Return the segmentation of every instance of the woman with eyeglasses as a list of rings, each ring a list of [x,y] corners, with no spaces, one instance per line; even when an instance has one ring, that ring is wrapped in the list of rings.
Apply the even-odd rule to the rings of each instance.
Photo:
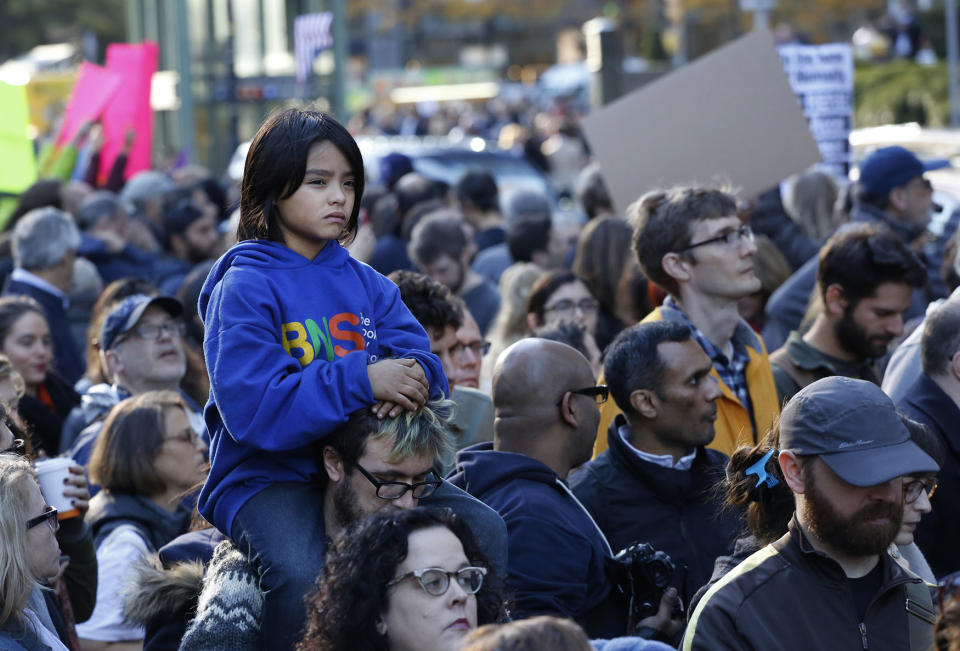
[[[342,535],[328,553],[325,565],[318,580],[318,593],[308,602],[306,632],[297,648],[303,651],[454,651],[468,632],[480,625],[502,620],[505,616],[499,577],[483,557],[467,527],[448,510],[416,508],[377,515],[363,521]]]
[[[903,517],[900,530],[889,550],[890,555],[902,566],[917,575],[929,584],[936,584],[936,578],[921,551],[914,541],[914,533],[923,515],[932,512],[930,499],[937,487],[936,475],[925,475],[903,477],[904,501]],[[917,445],[941,467],[945,460],[946,451],[935,433],[927,426],[900,413],[903,423],[909,431],[911,440]]]
[[[140,649],[144,635],[143,628],[125,621],[122,601],[125,590],[131,581],[133,564],[188,530],[192,511],[183,504],[183,495],[205,480],[207,467],[204,457],[206,446],[190,426],[184,401],[177,393],[170,391],[150,391],[120,402],[110,411],[93,451],[89,466],[91,480],[103,488],[92,500],[85,520],[92,529],[99,567],[96,606],[90,619],[76,627],[83,649]]]
[[[22,456],[8,452],[0,454],[0,566],[3,570],[0,580],[0,648],[16,650],[25,649],[51,649],[58,651],[67,649],[50,626],[44,624],[41,613],[43,605],[31,601],[31,597],[40,587],[53,581],[60,574],[60,551],[56,536],[58,526],[57,511],[47,506],[36,482],[29,462]]]
[[[58,453],[62,427],[72,408],[80,403],[80,398],[70,385],[53,370],[53,347],[50,329],[42,308],[35,300],[24,296],[7,296],[0,299],[0,350],[10,361],[13,367],[22,376],[25,391],[19,401],[18,411],[28,427],[34,448],[40,455],[54,456]]]
[[[545,325],[551,325],[564,321],[570,321],[582,324],[591,336],[595,335],[597,326],[599,304],[584,281],[572,272],[565,270],[554,270],[544,274],[534,283],[527,301],[527,323],[529,332]]]

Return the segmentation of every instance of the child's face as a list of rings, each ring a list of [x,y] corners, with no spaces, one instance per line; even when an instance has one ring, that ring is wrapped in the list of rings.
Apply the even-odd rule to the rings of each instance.
[[[286,246],[309,259],[313,259],[320,251],[328,240],[335,240],[342,236],[352,213],[356,198],[354,176],[348,161],[339,149],[329,141],[318,141],[311,146],[308,154],[303,182],[290,197],[278,200],[276,204],[280,215],[279,225]]]

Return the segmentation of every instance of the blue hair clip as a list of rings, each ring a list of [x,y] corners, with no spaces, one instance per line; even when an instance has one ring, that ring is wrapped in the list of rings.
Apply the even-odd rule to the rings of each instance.
[[[764,483],[771,488],[780,482],[775,477],[767,473],[765,466],[775,452],[775,449],[770,449],[759,461],[751,466],[745,471],[745,475],[757,474],[758,480],[756,486],[757,487]]]

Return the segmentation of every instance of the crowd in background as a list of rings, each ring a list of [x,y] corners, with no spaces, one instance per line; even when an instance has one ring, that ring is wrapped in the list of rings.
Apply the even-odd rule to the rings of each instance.
[[[438,397],[434,381],[408,417],[378,397],[379,421],[345,413],[326,446],[304,452],[319,473],[323,510],[267,513],[265,517],[318,522],[327,552],[317,588],[307,596],[305,628],[285,631],[298,648],[497,649],[663,648],[697,643],[695,605],[717,600],[706,588],[750,554],[786,536],[794,507],[787,476],[770,466],[770,428],[791,398],[832,375],[880,385],[907,419],[902,427],[937,466],[902,475],[918,482],[900,518],[911,530],[888,544],[897,563],[941,591],[937,649],[958,649],[956,592],[960,558],[957,409],[960,402],[960,320],[956,295],[960,274],[955,215],[937,238],[926,231],[934,206],[923,163],[901,148],[883,149],[862,165],[859,184],[850,186],[812,168],[760,196],[738,200],[719,190],[685,188],[647,194],[629,209],[615,206],[578,125],[578,112],[559,102],[545,109],[495,100],[485,107],[442,107],[426,117],[413,109],[359,113],[346,126],[355,135],[434,135],[487,138],[544,173],[553,192],[504,191],[491,171],[469,168],[453,185],[419,174],[414,156],[394,152],[375,160],[378,183],[359,188],[356,231],[343,242],[351,257],[384,275],[425,336],[450,391]],[[267,604],[256,587],[258,566],[235,532],[213,527],[196,513],[197,490],[207,478],[207,461],[225,449],[210,427],[227,427],[230,413],[211,415],[227,366],[257,371],[212,354],[209,333],[210,278],[228,278],[218,260],[245,238],[240,183],[194,165],[125,175],[127,143],[107,177],[98,179],[100,138],[89,124],[71,144],[44,149],[43,178],[21,194],[0,239],[0,408],[0,566],[0,638],[30,649],[272,648],[272,631],[256,623]],[[623,604],[604,560],[637,543],[649,543],[683,571],[641,616]],[[281,345],[303,367],[359,337],[336,318],[282,323]],[[30,460],[70,459],[68,496],[80,517],[59,519],[30,479]],[[674,366],[689,365],[690,397],[668,394]],[[569,556],[582,575],[561,582],[546,566]],[[250,417],[267,429],[274,414],[256,412],[261,395],[247,395]],[[377,453],[383,436],[411,439],[408,448]],[[781,486],[758,495],[760,464]],[[383,511],[377,499],[430,508]],[[276,403],[276,419],[285,423],[296,405]],[[224,622],[219,602],[245,614]],[[600,406],[595,415],[573,404],[576,397]],[[252,311],[262,306],[256,292],[244,295]]]

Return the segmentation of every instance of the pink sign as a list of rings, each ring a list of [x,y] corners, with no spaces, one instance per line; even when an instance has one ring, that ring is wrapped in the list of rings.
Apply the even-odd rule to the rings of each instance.
[[[152,115],[150,105],[150,93],[152,76],[157,67],[159,48],[155,42],[145,41],[141,44],[110,44],[106,53],[106,69],[122,78],[121,87],[103,113],[103,131],[105,140],[101,156],[101,177],[108,175],[112,163],[123,147],[125,135],[128,129],[132,129],[135,137],[124,175],[125,180],[137,172],[151,168],[152,134]]]
[[[103,112],[108,103],[113,97],[121,83],[121,77],[105,68],[85,61],[81,65],[76,82],[66,109],[63,125],[57,141],[58,146],[71,141],[85,121],[95,121]]]

